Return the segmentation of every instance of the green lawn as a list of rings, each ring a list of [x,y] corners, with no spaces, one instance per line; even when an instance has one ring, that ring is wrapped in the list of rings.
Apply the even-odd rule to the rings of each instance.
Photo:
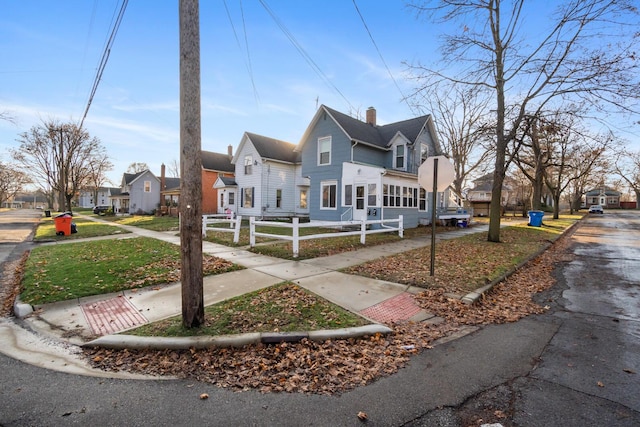
[[[52,245],[42,246],[32,250],[26,263],[22,282],[23,290],[21,297],[24,302],[31,304],[40,304],[161,284],[180,281],[180,246],[149,238],[139,237],[127,239],[115,239],[74,243],[63,245]],[[217,274],[238,269],[241,267],[215,257],[206,255],[203,259],[203,271],[205,275]]]
[[[78,217],[73,217],[72,222],[76,224],[77,233],[63,236],[57,236],[55,227],[54,218],[57,214],[53,212],[52,217],[43,217],[37,229],[34,237],[34,241],[47,241],[52,240],[61,241],[103,236],[130,233],[120,227],[99,223],[86,219]]]

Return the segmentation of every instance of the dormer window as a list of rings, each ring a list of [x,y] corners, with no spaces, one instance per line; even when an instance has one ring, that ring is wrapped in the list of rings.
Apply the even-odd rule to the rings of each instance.
[[[397,145],[395,148],[395,166],[393,166],[397,169],[405,169],[406,145]]]

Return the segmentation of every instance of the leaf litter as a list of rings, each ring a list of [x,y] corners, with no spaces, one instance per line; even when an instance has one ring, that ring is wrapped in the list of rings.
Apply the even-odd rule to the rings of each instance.
[[[259,344],[237,348],[220,348],[173,350],[120,350],[97,348],[83,350],[92,366],[108,371],[124,371],[161,376],[168,376],[197,380],[237,391],[256,390],[263,392],[294,392],[333,395],[372,383],[378,379],[395,373],[409,362],[412,356],[428,350],[440,339],[447,337],[469,325],[514,322],[526,316],[545,312],[548,308],[534,303],[532,296],[551,287],[556,282],[551,275],[554,263],[565,260],[569,240],[562,236],[547,250],[490,290],[476,304],[468,305],[451,296],[452,289],[442,286],[424,290],[415,296],[416,302],[424,309],[443,319],[440,323],[408,322],[390,324],[393,332],[386,336],[378,334],[360,339],[334,340],[316,342],[305,339],[296,343],[282,343],[274,345]]]

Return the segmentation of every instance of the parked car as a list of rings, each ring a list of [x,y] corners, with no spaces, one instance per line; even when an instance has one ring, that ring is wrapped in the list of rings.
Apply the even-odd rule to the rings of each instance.
[[[98,205],[93,208],[93,213],[98,215],[103,214],[110,210],[110,206],[106,205]]]
[[[602,214],[604,213],[603,208],[601,205],[591,205],[589,208],[588,212],[591,213],[597,213]]]

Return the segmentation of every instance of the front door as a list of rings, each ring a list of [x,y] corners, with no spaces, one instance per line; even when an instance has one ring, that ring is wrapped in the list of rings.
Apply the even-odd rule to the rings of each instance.
[[[366,188],[364,184],[356,184],[355,189],[355,196],[354,211],[353,220],[360,221],[367,218],[366,213],[366,197],[365,188]]]

